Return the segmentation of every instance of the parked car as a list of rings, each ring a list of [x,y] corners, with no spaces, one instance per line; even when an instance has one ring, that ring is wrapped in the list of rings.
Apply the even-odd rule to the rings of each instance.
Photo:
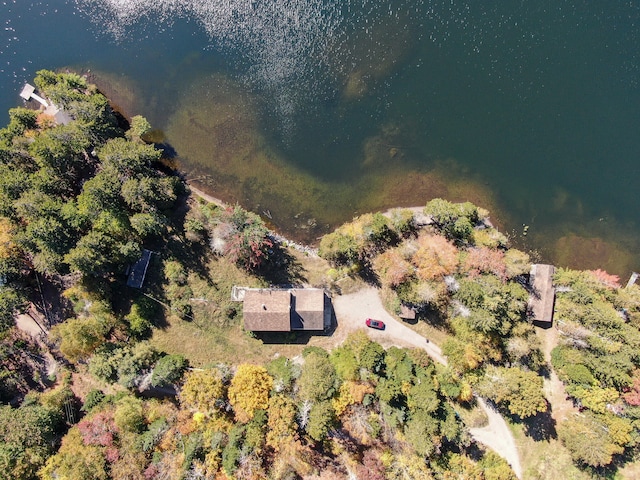
[[[385,325],[382,321],[369,318],[367,318],[365,323],[368,327],[376,329],[383,330],[385,329]]]

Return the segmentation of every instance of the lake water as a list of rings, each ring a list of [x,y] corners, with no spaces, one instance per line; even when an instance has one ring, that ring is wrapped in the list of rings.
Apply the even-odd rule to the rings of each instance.
[[[491,210],[493,219],[521,246],[539,251],[541,260],[574,267],[603,268],[627,278],[630,271],[639,268],[640,198],[636,193],[640,155],[640,2],[611,0],[501,1],[411,0],[124,0],[28,1],[4,0],[0,5],[4,27],[0,34],[0,111],[19,104],[18,92],[39,68],[72,68],[87,71],[127,114],[144,114],[160,131],[187,175],[215,195],[257,211],[287,235],[309,242],[356,214],[398,205],[421,205],[434,196],[473,201]]]

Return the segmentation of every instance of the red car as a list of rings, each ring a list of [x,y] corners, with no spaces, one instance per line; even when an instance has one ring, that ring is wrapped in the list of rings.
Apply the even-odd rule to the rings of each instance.
[[[369,318],[367,318],[365,323],[368,327],[376,329],[383,330],[385,329],[385,325],[382,321]]]

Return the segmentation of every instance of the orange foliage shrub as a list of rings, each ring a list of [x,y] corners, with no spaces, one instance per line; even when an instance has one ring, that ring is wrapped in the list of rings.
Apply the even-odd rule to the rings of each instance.
[[[383,286],[393,288],[405,282],[410,277],[413,272],[413,268],[411,264],[405,260],[401,254],[396,248],[392,250],[388,250],[378,256],[374,262],[374,268],[380,279]]]
[[[459,263],[458,250],[453,244],[441,236],[427,234],[418,237],[418,248],[412,258],[412,262],[416,269],[416,274],[422,280],[431,280],[451,274],[457,269]]]

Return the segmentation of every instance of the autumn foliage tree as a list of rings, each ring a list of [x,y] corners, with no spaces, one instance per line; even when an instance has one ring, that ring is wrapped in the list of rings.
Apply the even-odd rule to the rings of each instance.
[[[417,249],[411,260],[416,269],[416,273],[417,277],[423,280],[430,280],[442,277],[454,273],[458,265],[459,261],[457,248],[450,242],[443,237],[438,235],[423,234],[418,237],[417,244]]]
[[[229,403],[234,409],[235,414],[238,421],[245,423],[252,419],[256,410],[267,410],[269,403],[269,395],[273,385],[273,379],[264,367],[256,365],[246,364],[241,364],[238,368],[232,380],[228,390]]]
[[[375,258],[374,263],[374,269],[378,275],[383,286],[391,288],[397,287],[409,279],[415,269],[404,257],[398,249],[392,249],[384,252]]]
[[[180,391],[179,398],[183,408],[187,409],[193,412],[199,412],[210,415],[215,415],[219,413],[224,406],[226,390],[223,380],[218,370],[214,369],[209,369],[205,370],[195,370],[185,374],[184,382]]]

